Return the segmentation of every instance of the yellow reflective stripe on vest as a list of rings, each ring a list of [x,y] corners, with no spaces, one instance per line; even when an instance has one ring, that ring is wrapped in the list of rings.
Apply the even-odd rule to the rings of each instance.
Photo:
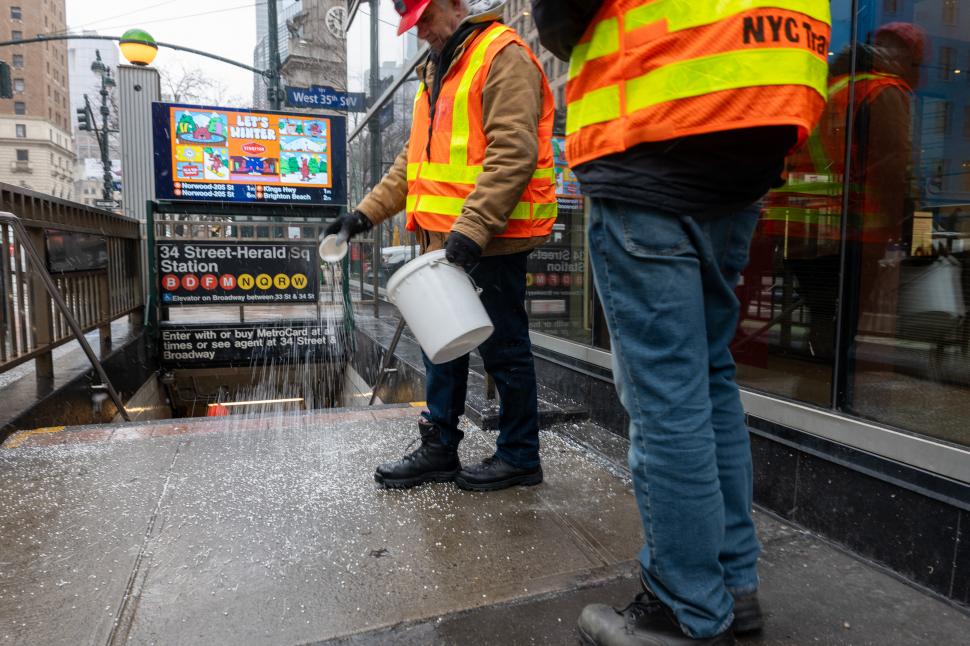
[[[460,82],[454,98],[452,117],[451,140],[449,165],[454,167],[461,166],[467,168],[467,153],[470,130],[469,107],[468,108],[470,90],[476,74],[480,71],[483,65],[487,49],[500,35],[509,30],[507,26],[500,26],[487,33],[475,47],[472,53],[466,70]]]
[[[771,195],[780,194],[805,195],[828,197],[839,196],[842,191],[842,184],[834,180],[831,179],[814,182],[805,182],[787,183],[781,187],[771,191]]]
[[[626,82],[627,114],[669,101],[698,96],[724,90],[773,85],[809,85],[825,98],[828,71],[827,64],[808,51],[783,49],[760,49],[762,50],[739,51],[692,59],[664,66],[650,73]],[[584,96],[568,105],[566,133],[570,135],[586,126],[618,119],[621,115],[620,94],[619,87],[614,85],[587,92]]]
[[[827,63],[809,51],[785,49],[759,49],[761,50],[738,51],[697,58],[667,65],[645,75],[626,82],[627,114],[673,100],[705,95],[718,91],[775,85],[806,85],[813,88],[824,98],[826,94],[828,70]]]
[[[814,169],[816,173],[828,173],[833,166],[826,152],[818,128],[810,134],[806,144]]]
[[[413,212],[417,204],[418,197],[415,195],[408,195],[406,198],[406,212]]]
[[[830,3],[817,0],[720,0],[716,2],[695,2],[680,0],[656,0],[630,10],[624,15],[624,31],[628,32],[665,19],[669,33],[714,23],[746,11],[759,8],[774,8],[801,13],[830,25]]]
[[[429,195],[422,195],[417,198],[417,203],[413,209],[416,211],[456,217],[460,216],[465,199],[461,198]]]
[[[860,81],[884,79],[893,79],[900,80],[898,76],[889,74],[859,73],[853,77],[845,76],[828,87],[829,96],[846,88],[851,80]]]
[[[519,202],[509,216],[509,220],[541,220],[555,218],[557,215],[557,203],[539,203],[533,204],[526,202]]]
[[[566,134],[569,135],[587,126],[618,119],[621,115],[619,86],[613,85],[588,92],[580,99],[568,104],[567,115]]]
[[[425,162],[421,163],[408,163],[407,168],[407,181],[415,181],[420,174],[420,178],[433,181],[457,184],[475,184],[479,175],[484,172],[483,166],[457,166],[453,165]],[[540,168],[533,173],[532,179],[547,179],[551,181],[555,179],[555,168]]]
[[[433,181],[460,184],[475,184],[478,176],[483,170],[483,166],[473,166],[446,164],[442,163],[423,162],[421,163],[409,163],[407,167],[407,178],[410,182],[419,178]]]
[[[557,201],[550,203],[538,203],[533,205],[532,218],[535,220],[539,220],[552,219],[557,217],[558,207]]]
[[[816,209],[796,207],[769,207],[762,210],[762,218],[765,220],[814,225],[822,223],[827,224],[834,224],[839,222],[841,217],[841,213],[829,213]]]
[[[569,80],[579,75],[587,61],[608,55],[619,51],[619,27],[617,18],[611,18],[602,21],[595,26],[590,42],[580,44],[574,47],[570,57]]]
[[[438,215],[451,216],[456,218],[460,216],[464,203],[464,198],[424,195],[407,198],[406,207],[407,211],[412,212],[416,211],[430,213]],[[557,203],[532,204],[528,202],[519,202],[513,209],[509,216],[510,220],[548,219],[555,218],[557,214]]]
[[[801,13],[830,25],[830,3],[817,0],[722,0],[716,3],[688,2],[681,0],[656,0],[628,10],[623,17],[625,33],[665,19],[668,32],[674,32],[714,23],[749,10],[759,8],[777,8]],[[579,44],[574,48],[570,58],[569,79],[573,79],[581,73],[586,62],[618,52],[620,48],[620,32],[617,18],[609,18],[598,23],[589,42]]]

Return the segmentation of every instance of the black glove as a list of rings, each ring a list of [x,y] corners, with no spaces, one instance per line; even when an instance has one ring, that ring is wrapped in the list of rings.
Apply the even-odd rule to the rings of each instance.
[[[336,220],[326,227],[324,231],[324,235],[330,235],[345,231],[347,240],[360,233],[368,231],[373,227],[373,223],[361,211],[356,211],[342,215]]]
[[[447,260],[452,263],[462,267],[466,272],[469,271],[477,264],[482,252],[481,247],[468,237],[458,232],[452,231],[448,237],[445,246],[445,255]]]

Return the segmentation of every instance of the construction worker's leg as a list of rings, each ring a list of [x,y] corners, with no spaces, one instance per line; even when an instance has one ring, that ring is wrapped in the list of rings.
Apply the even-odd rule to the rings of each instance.
[[[756,567],[760,548],[751,514],[752,503],[753,473],[749,436],[735,378],[736,368],[729,346],[734,335],[739,314],[735,288],[748,260],[748,253],[759,210],[756,206],[741,211],[698,220],[699,244],[708,260],[703,266],[704,303],[709,357],[709,380],[712,424],[717,445],[717,463],[725,514],[725,536],[720,555],[725,584],[731,593],[737,596],[758,590],[758,579]]]
[[[464,410],[469,362],[469,356],[465,355],[452,361],[436,365],[422,352],[426,373],[426,401],[432,424],[439,430],[442,444],[452,447],[457,447],[464,435],[458,428],[458,421]]]
[[[481,299],[495,328],[493,335],[479,347],[486,371],[493,376],[500,399],[499,435],[496,454],[501,460],[520,468],[528,469],[539,465],[537,387],[525,303],[527,252],[507,255],[484,257],[470,274],[482,290]]]
[[[629,462],[647,543],[639,554],[644,580],[656,596],[673,611],[683,631],[694,638],[720,634],[730,625],[733,603],[725,585],[719,557],[723,543],[725,520],[709,394],[707,336],[701,258],[687,225],[693,221],[620,201],[592,198],[590,212],[589,247],[596,286],[604,308],[611,339],[615,381],[620,398],[630,418]]]

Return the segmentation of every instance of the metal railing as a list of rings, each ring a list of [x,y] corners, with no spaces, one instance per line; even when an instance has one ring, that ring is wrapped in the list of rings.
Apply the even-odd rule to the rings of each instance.
[[[35,371],[39,386],[52,385],[54,376],[53,349],[93,330],[99,330],[102,357],[111,348],[111,321],[130,313],[140,314],[143,303],[141,264],[139,259],[140,229],[138,221],[101,210],[0,183],[0,210],[14,214],[16,223],[7,218],[0,222],[0,283],[3,295],[0,305],[0,374],[29,360],[35,360]],[[106,253],[100,268],[81,271],[52,272],[46,277],[47,241],[51,234],[85,234],[103,239]],[[30,246],[38,253],[39,268],[31,261]],[[50,294],[45,278],[50,278],[57,295]],[[58,305],[57,298],[63,301],[63,311]],[[70,318],[78,325],[75,330]]]

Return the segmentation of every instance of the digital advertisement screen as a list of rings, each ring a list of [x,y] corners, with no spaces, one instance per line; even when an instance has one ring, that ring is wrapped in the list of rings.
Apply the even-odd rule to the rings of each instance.
[[[345,175],[346,131],[345,117],[269,111],[258,111],[163,103],[153,103],[154,160],[156,177],[156,199],[166,200],[345,206],[346,201]]]

